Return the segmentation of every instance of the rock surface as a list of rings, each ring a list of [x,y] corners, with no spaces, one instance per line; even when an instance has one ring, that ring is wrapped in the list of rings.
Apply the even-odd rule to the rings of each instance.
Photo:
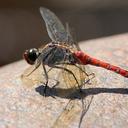
[[[32,86],[27,89],[21,79],[21,75],[28,66],[25,61],[19,61],[3,67],[1,67],[0,72],[0,128],[51,128],[59,128],[63,127],[72,128],[77,128],[79,124],[80,117],[82,109],[81,102],[80,98],[75,98],[69,102],[70,97],[62,97],[62,95],[54,95],[57,93],[53,93],[53,97],[51,96],[50,92],[46,97],[42,96],[41,90],[43,90],[42,86],[38,87]],[[124,127],[122,128],[127,128],[128,124],[128,88],[127,90],[128,83],[128,79],[114,73],[101,68],[97,67],[90,66],[90,68],[95,74],[96,82],[92,87],[85,89],[87,95],[84,97],[84,101],[87,101],[91,95],[93,95],[92,101],[87,112],[84,116],[81,124],[81,128],[119,128]],[[83,51],[97,58],[108,62],[124,68],[128,70],[128,49],[127,51],[128,45],[128,34],[118,35],[105,38],[98,39],[80,42],[80,46]],[[54,88],[50,89],[52,90],[59,91]]]

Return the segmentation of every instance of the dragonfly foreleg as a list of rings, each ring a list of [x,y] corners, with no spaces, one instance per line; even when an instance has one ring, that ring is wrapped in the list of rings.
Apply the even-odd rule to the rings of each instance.
[[[46,90],[48,85],[48,75],[44,64],[42,64],[44,72],[44,74],[46,79],[44,91],[44,96],[46,94]]]
[[[36,62],[34,69],[29,73],[24,76],[28,77],[30,75],[39,67],[41,63],[39,61],[37,64]]]

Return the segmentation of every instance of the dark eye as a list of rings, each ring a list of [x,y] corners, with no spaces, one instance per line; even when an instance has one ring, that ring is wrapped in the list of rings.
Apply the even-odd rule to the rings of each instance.
[[[25,59],[28,63],[32,65],[33,63],[34,65],[35,61],[39,55],[39,53],[37,49],[33,48],[34,49],[26,50],[23,55]]]

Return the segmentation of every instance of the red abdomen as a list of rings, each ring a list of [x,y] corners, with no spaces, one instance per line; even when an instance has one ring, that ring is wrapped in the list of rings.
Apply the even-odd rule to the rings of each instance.
[[[101,61],[97,59],[91,57],[84,53],[85,52],[79,51],[77,51],[72,54],[76,55],[74,56],[77,57],[78,61],[77,63],[85,65],[88,64],[101,67],[106,69],[109,70],[114,71],[114,72],[119,74],[125,77],[128,77],[128,71],[116,66],[110,64],[103,61]]]

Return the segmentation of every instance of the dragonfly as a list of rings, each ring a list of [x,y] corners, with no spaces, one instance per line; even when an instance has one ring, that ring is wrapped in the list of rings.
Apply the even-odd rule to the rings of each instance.
[[[41,15],[45,22],[48,34],[52,41],[53,42],[48,43],[45,47],[37,49],[36,48],[32,48],[28,50],[25,51],[23,55],[24,59],[31,65],[35,65],[35,68],[27,75],[29,76],[30,75],[42,64],[43,69],[46,81],[44,91],[44,95],[46,94],[49,78],[48,73],[46,70],[46,69],[45,65],[49,66],[49,67],[63,70],[64,73],[63,74],[65,79],[69,79],[70,77],[70,80],[64,80],[67,81],[71,81],[71,80],[75,83],[68,82],[68,83],[71,87],[74,86],[78,87],[80,91],[83,84],[87,83],[90,79],[89,77],[92,76],[93,79],[94,75],[93,73],[88,74],[85,70],[85,67],[81,65],[77,65],[81,62],[80,61],[76,55],[75,57],[75,51],[77,51],[80,49],[78,45],[75,43],[74,42],[72,36],[71,36],[68,24],[67,25],[66,30],[61,22],[55,14],[49,10],[45,8],[40,8],[40,11]],[[77,71],[78,69],[80,75],[76,76],[77,73],[74,73],[74,71]],[[73,67],[74,69],[70,68]],[[69,78],[67,77],[70,76]],[[82,83],[81,81],[82,79]]]
[[[23,74],[23,77],[26,78],[32,75],[38,69],[43,70],[43,75],[42,72],[41,72],[35,83],[42,80],[45,78],[44,89],[44,95],[46,95],[48,86],[49,86],[50,81],[53,74],[51,72],[55,69],[60,71],[59,74],[60,79],[59,81],[55,79],[54,80],[56,81],[55,85],[63,79],[64,83],[65,83],[66,87],[71,88],[70,90],[71,95],[77,88],[82,95],[82,88],[86,86],[86,88],[95,85],[95,74],[91,72],[88,66],[89,65],[98,66],[114,72],[119,74],[125,77],[128,77],[128,71],[125,70],[121,68],[102,61],[94,58],[88,55],[79,48],[78,44],[74,41],[72,36],[70,32],[68,24],[66,26],[66,30],[65,28],[59,19],[53,12],[46,8],[42,7],[40,7],[40,12],[43,19],[45,23],[47,31],[49,36],[52,41],[43,47],[37,48],[39,49],[33,48],[29,49],[24,52],[23,56],[27,63],[35,66],[32,68],[33,69],[28,71]],[[73,106],[71,110],[65,111],[63,111],[53,126],[54,127],[59,127],[64,125],[65,124],[61,125],[60,122],[65,122],[66,126],[65,127],[74,119],[71,118],[75,118],[75,114],[82,108],[77,108],[76,101],[75,102],[74,100],[69,102],[68,106]],[[80,127],[83,117],[87,111],[86,111],[89,107],[92,100],[93,96],[89,96],[88,101],[86,96],[84,99],[81,94],[81,96],[83,105],[83,109],[80,120],[79,124],[79,128]],[[59,84],[61,88],[65,87],[63,85]],[[45,77],[43,79],[42,78],[41,80],[41,75]],[[33,79],[38,76],[34,75]],[[86,106],[84,102],[88,102],[88,104],[86,104]]]
[[[24,59],[32,66],[25,70],[22,76],[22,79],[25,84],[25,85],[30,86],[39,85],[43,83],[45,86],[43,91],[43,95],[46,96],[47,94],[47,90],[48,86],[54,85],[58,87],[63,88],[64,88],[64,92],[61,88],[56,95],[62,97],[69,97],[69,102],[62,113],[60,115],[56,120],[52,127],[54,128],[56,127],[60,128],[61,127],[67,127],[73,122],[80,112],[81,112],[80,120],[79,123],[79,127],[80,127],[82,120],[84,116],[87,111],[88,110],[93,98],[91,95],[85,98],[83,97],[87,94],[83,95],[82,94],[84,93],[81,93],[82,88],[84,88],[86,83],[86,88],[94,87],[92,86],[95,85],[94,73],[92,73],[88,66],[81,65],[76,63],[78,61],[80,62],[77,57],[73,56],[74,51],[78,51],[81,49],[78,45],[74,40],[70,32],[69,26],[70,25],[66,24],[66,29],[59,19],[53,12],[46,8],[42,7],[40,7],[40,12],[43,19],[45,23],[47,31],[49,36],[52,41],[46,45],[39,48],[38,49],[34,48],[25,51],[23,55]],[[80,101],[76,100],[70,100],[72,99],[76,99],[71,96],[75,97],[77,96],[73,96],[78,89],[80,93],[80,95],[78,95],[78,99],[80,98],[82,102],[82,109],[80,106],[78,102]],[[58,77],[54,78],[53,77],[57,75],[57,76]],[[65,122],[65,124],[62,123]]]
[[[24,56],[25,59],[29,64],[34,65],[35,63],[35,68],[30,74],[34,71],[42,64],[42,65],[45,75],[46,80],[44,92],[45,95],[48,84],[48,80],[49,80],[47,71],[46,70],[45,65],[47,65],[52,68],[62,69],[63,70],[73,76],[76,83],[80,90],[81,90],[81,85],[77,79],[74,73],[69,69],[65,66],[61,66],[64,65],[73,65],[83,71],[86,76],[86,82],[89,81],[89,76],[95,74],[88,74],[84,71],[84,67],[80,66],[76,66],[79,64],[80,65],[89,65],[98,66],[114,72],[119,74],[123,76],[128,78],[128,71],[121,68],[108,63],[97,59],[90,56],[84,52],[80,50],[80,48],[74,42],[67,26],[67,30],[65,30],[65,29],[61,22],[56,15],[49,10],[44,8],[40,8],[40,12],[45,22],[48,34],[52,41],[52,42],[47,44],[44,48],[40,49],[33,48],[25,51],[23,56]]]

